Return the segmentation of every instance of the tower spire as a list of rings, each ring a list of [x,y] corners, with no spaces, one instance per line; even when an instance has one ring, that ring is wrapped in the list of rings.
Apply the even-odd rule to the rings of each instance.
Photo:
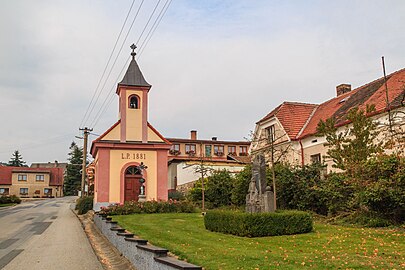
[[[124,77],[120,83],[117,85],[135,86],[150,87],[152,86],[148,83],[146,81],[135,59],[135,54],[136,56],[135,49],[138,47],[134,44],[133,43],[130,47],[132,50],[131,54],[132,58],[128,68]]]

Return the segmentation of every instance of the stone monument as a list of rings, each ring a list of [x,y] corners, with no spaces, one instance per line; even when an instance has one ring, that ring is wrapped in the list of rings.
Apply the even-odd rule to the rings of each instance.
[[[246,212],[253,213],[270,212],[274,212],[274,204],[273,200],[274,198],[274,194],[269,186],[267,186],[266,173],[266,165],[264,156],[261,154],[259,154],[254,157],[252,167],[252,177],[250,182],[249,187],[248,193],[246,197]]]

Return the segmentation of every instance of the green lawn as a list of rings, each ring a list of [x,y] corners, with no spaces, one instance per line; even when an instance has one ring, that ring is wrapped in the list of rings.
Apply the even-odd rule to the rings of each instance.
[[[11,206],[15,205],[15,203],[6,203],[4,204],[0,204],[0,207],[4,207]]]
[[[181,258],[209,269],[293,269],[307,267],[321,269],[398,269],[405,268],[404,252],[405,248],[405,232],[401,229],[376,229],[345,227],[315,223],[314,232],[308,234],[254,238],[246,238],[212,232],[205,230],[202,216],[198,214],[134,214],[136,215],[118,216],[113,217],[121,226],[147,240],[152,244],[166,248]]]

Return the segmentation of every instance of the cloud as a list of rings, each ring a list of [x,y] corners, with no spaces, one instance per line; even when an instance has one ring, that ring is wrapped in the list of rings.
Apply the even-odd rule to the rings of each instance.
[[[335,96],[335,86],[341,83],[351,83],[355,88],[382,75],[380,57],[385,54],[389,73],[404,67],[403,45],[405,40],[401,27],[405,24],[405,5],[403,1],[304,1],[178,1],[173,2],[145,51],[140,55],[139,64],[147,81],[153,85],[149,100],[149,121],[166,137],[188,137],[190,129],[198,129],[200,138],[218,137],[227,140],[242,140],[254,127],[255,122],[284,100],[318,103]],[[92,96],[129,7],[132,1],[18,1],[3,2],[0,12],[0,112],[2,116],[2,131],[0,135],[0,161],[8,161],[13,149],[20,149],[25,159],[30,162],[66,160],[68,150]],[[128,45],[137,40],[155,3],[146,0],[138,18],[92,115],[91,120],[107,94],[115,89],[114,83],[130,52]],[[99,135],[118,119],[117,96],[94,130]],[[137,0],[130,21],[139,3]]]

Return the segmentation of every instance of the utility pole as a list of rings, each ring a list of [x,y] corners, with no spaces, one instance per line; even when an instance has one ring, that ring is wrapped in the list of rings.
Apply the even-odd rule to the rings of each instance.
[[[84,197],[85,187],[86,167],[87,157],[87,150],[88,134],[94,129],[90,129],[86,127],[83,129],[80,128],[78,129],[84,132],[83,155],[82,172],[81,191],[81,198],[83,198]]]

